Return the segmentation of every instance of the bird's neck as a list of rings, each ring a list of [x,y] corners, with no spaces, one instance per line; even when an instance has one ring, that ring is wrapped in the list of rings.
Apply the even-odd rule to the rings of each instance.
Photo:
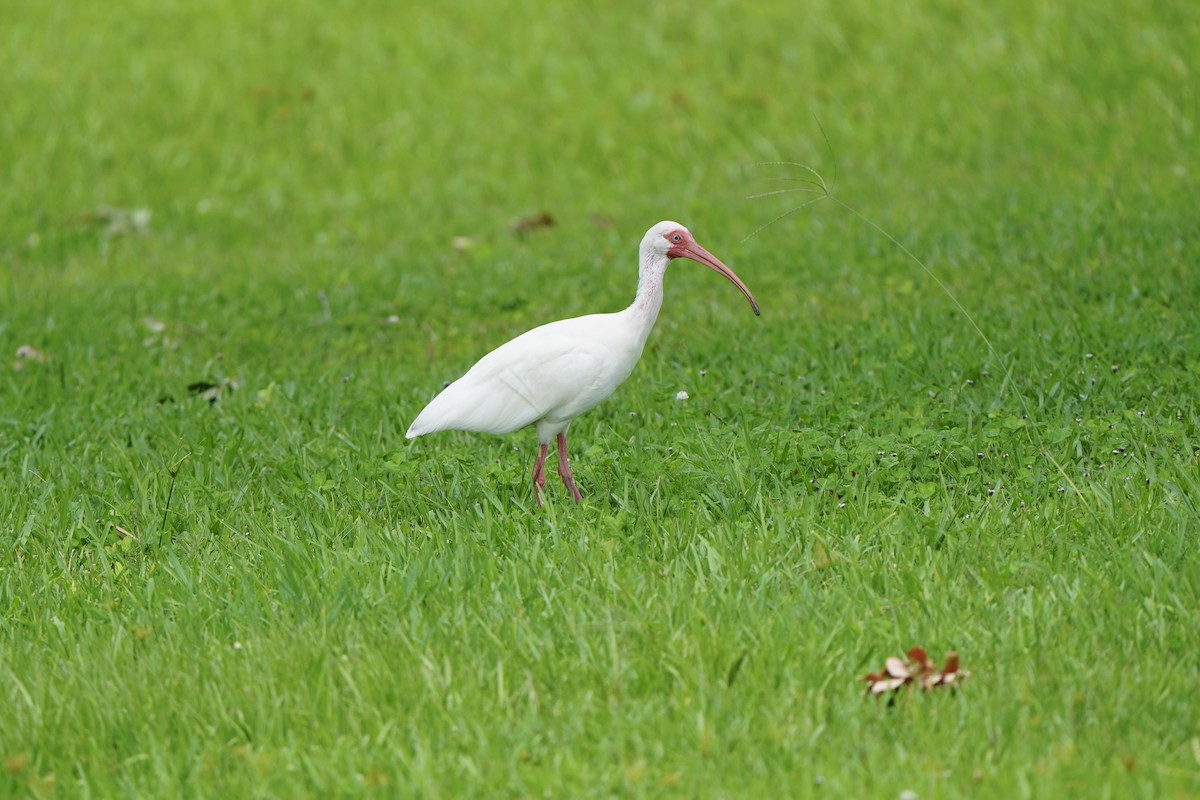
[[[663,283],[668,262],[666,258],[643,254],[641,260],[637,293],[632,304],[626,311],[639,331],[641,340],[645,341],[654,325],[663,302]]]

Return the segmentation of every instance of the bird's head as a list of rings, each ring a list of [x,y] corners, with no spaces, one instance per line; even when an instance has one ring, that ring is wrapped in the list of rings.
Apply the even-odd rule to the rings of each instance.
[[[686,227],[678,223],[670,221],[663,221],[652,227],[643,238],[642,247],[643,252],[668,261],[680,258],[685,258],[704,265],[722,275],[736,285],[749,301],[755,314],[760,314],[758,305],[748,288],[732,270],[698,243]]]

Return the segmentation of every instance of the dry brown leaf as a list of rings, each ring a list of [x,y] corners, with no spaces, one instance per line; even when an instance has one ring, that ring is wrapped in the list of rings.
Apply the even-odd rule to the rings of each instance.
[[[152,214],[148,208],[122,208],[111,206],[102,206],[92,211],[78,215],[78,220],[85,225],[93,225],[100,228],[102,236],[106,239],[126,235],[143,235],[148,233]]]
[[[19,359],[35,361],[39,363],[44,363],[46,359],[45,354],[30,345],[21,345],[16,352],[16,357]]]
[[[225,393],[236,391],[241,386],[236,378],[226,377],[218,383],[206,381],[196,381],[187,386],[188,391],[206,400],[211,404],[216,405]]]
[[[541,212],[517,219],[512,222],[509,227],[514,233],[521,234],[526,234],[539,229],[551,227],[556,223],[550,212],[542,211]]]
[[[918,646],[909,649],[907,662],[897,657],[886,658],[884,670],[879,673],[870,673],[863,678],[868,684],[867,693],[876,696],[901,690],[904,686],[915,686],[925,691],[940,687],[953,687],[969,674],[961,669],[958,655],[953,650],[947,654],[945,666],[939,670],[934,662],[930,660],[925,649]]]

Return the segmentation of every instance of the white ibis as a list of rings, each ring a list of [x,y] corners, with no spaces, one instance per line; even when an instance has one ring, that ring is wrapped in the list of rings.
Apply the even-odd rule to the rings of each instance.
[[[609,397],[634,369],[662,305],[664,273],[672,259],[687,258],[711,268],[739,287],[758,316],[760,309],[748,288],[731,269],[697,243],[685,226],[665,220],[652,227],[642,239],[639,250],[639,279],[636,297],[630,307],[615,313],[595,314],[552,322],[528,331],[484,356],[463,376],[449,385],[423,409],[406,433],[408,439],[448,429],[504,435],[535,424],[541,446],[532,473],[535,497],[539,505],[545,481],[544,465],[550,440],[557,437],[558,473],[577,503],[582,499],[568,463],[566,433],[572,421]]]

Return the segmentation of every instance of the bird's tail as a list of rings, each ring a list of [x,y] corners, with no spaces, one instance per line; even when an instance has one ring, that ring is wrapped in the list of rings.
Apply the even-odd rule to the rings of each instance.
[[[412,423],[406,433],[406,439],[412,439],[434,432],[428,424],[423,423],[422,415],[418,415],[417,419]]]
[[[448,391],[449,387],[446,388],[424,407],[410,426],[406,434],[406,439],[411,439],[445,430],[453,426],[451,416],[447,412],[454,394]]]

